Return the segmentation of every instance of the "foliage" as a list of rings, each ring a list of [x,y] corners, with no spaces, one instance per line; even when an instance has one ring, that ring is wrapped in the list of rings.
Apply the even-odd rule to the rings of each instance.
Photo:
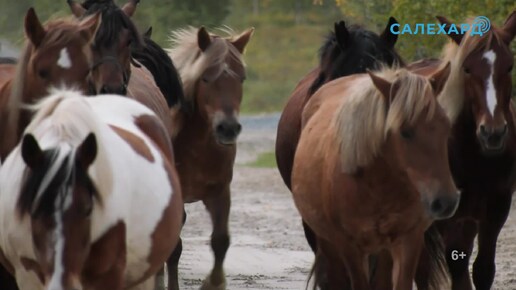
[[[219,0],[141,0],[134,19],[142,31],[153,25],[153,38],[164,47],[168,47],[167,37],[171,30],[188,25],[198,26],[203,25],[209,28],[227,25],[238,31],[251,27],[256,27],[254,36],[248,46],[245,58],[248,66],[248,78],[244,85],[245,93],[243,104],[243,112],[270,111],[281,110],[287,98],[297,83],[317,62],[317,52],[322,43],[324,35],[332,29],[335,21],[343,19],[349,24],[358,24],[376,32],[381,32],[385,27],[388,17],[392,15],[402,24],[437,23],[435,15],[443,15],[459,24],[469,17],[485,15],[495,24],[502,25],[506,18],[516,7],[514,0],[434,0],[424,1],[402,0]],[[23,34],[23,17],[28,7],[33,6],[42,20],[71,14],[65,0],[0,0],[0,38],[7,38],[20,45]],[[428,57],[438,57],[442,47],[447,42],[447,37],[443,35],[423,35],[400,35],[396,48],[406,61],[411,61]],[[116,0],[120,5],[128,0]],[[516,51],[516,41],[513,41],[513,51]]]
[[[275,153],[273,152],[266,152],[261,154],[260,154],[255,161],[248,164],[247,165],[252,167],[267,168],[275,168],[277,167]]]

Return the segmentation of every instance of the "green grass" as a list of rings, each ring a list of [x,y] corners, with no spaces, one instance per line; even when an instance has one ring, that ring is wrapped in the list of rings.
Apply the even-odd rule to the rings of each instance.
[[[276,168],[277,166],[276,162],[275,153],[273,152],[266,152],[261,154],[260,154],[256,160],[255,161],[248,164],[247,165],[252,167],[265,168]]]

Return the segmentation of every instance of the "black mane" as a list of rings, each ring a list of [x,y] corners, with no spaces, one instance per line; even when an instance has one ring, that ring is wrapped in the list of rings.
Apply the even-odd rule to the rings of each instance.
[[[101,24],[96,33],[95,38],[95,44],[99,45],[101,44],[107,47],[110,47],[118,43],[120,33],[124,29],[129,30],[132,40],[132,49],[141,49],[144,45],[143,41],[136,27],[130,17],[125,14],[114,2],[113,0],[87,0],[81,4],[86,11],[85,15],[92,15],[100,11],[102,15],[102,19]]]
[[[132,57],[145,66],[152,74],[157,85],[164,96],[165,96],[168,106],[171,107],[178,105],[182,108],[184,108],[184,94],[180,77],[171,59],[163,49],[149,37],[143,36],[144,44],[145,44],[142,50],[132,50]]]
[[[325,83],[333,79],[358,73],[364,73],[369,69],[373,70],[378,68],[383,64],[390,66],[396,64],[403,65],[403,61],[393,48],[391,48],[376,34],[357,26],[351,26],[348,28],[349,36],[348,44],[344,50],[338,45],[335,31],[330,32],[326,37],[323,44],[319,50],[320,62],[319,66],[321,71],[318,77],[312,84],[309,90],[309,95],[311,95]]]
[[[131,52],[132,58],[143,64],[149,70],[153,76],[156,84],[165,98],[169,107],[180,105],[184,110],[184,95],[181,81],[179,75],[170,58],[162,48],[148,37],[142,37],[131,19],[115,4],[113,0],[87,0],[82,3],[83,8],[87,10],[86,15],[91,15],[101,10],[102,16],[102,22],[95,37],[95,44],[102,44],[107,47],[114,45],[118,42],[118,36],[124,28],[129,30],[134,41],[131,47]]]

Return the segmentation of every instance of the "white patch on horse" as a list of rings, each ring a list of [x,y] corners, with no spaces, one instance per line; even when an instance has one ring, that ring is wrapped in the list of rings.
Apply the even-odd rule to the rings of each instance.
[[[54,271],[49,284],[48,289],[55,290],[62,290],[64,289],[62,284],[63,280],[64,268],[63,261],[64,244],[65,240],[64,235],[62,221],[62,212],[58,206],[61,201],[59,197],[55,201],[56,210],[54,216],[56,225],[54,230],[55,246],[54,267]]]
[[[61,49],[59,57],[57,64],[61,67],[65,69],[68,69],[72,67],[72,63],[70,58],[69,55],[67,48],[62,48],[64,49]]]
[[[496,90],[494,86],[494,65],[496,57],[496,55],[492,50],[488,50],[490,51],[485,52],[483,56],[487,61],[490,67],[490,74],[487,80],[486,91],[486,95],[487,103],[491,116],[494,117],[494,115],[495,109],[497,105]]]

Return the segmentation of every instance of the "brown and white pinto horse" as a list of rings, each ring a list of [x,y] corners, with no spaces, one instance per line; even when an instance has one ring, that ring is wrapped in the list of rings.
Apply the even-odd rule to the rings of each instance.
[[[18,62],[15,74],[10,75],[8,80],[0,81],[5,84],[0,88],[0,159],[4,159],[17,143],[23,131],[29,122],[31,114],[21,108],[21,104],[31,103],[45,96],[49,87],[63,85],[85,89],[87,88],[86,78],[90,70],[91,53],[89,47],[99,23],[99,16],[88,17],[81,22],[60,19],[42,25],[33,9],[29,9],[25,18],[25,32],[28,40]]]
[[[170,55],[180,74],[185,92],[185,105],[190,106],[190,110],[183,110],[178,112],[175,119],[180,122],[179,130],[173,141],[175,154],[185,202],[193,202],[202,200],[210,214],[213,225],[211,244],[215,257],[214,268],[205,281],[202,289],[225,289],[225,275],[223,269],[223,263],[229,244],[228,222],[230,207],[230,185],[233,173],[233,167],[236,151],[236,140],[242,128],[238,120],[239,108],[244,90],[242,86],[246,76],[242,54],[253,33],[252,28],[237,36],[223,37],[209,33],[203,28],[191,28],[173,32],[174,47],[170,51]],[[177,273],[177,263],[181,252],[180,248],[168,265],[170,273]]]
[[[502,27],[491,26],[491,30],[481,36],[468,34],[464,35],[450,35],[452,41],[445,49],[444,62],[451,61],[452,65],[450,79],[446,85],[441,96],[442,102],[451,112],[450,117],[454,123],[452,137],[449,143],[450,165],[455,182],[462,191],[462,198],[456,214],[451,220],[440,221],[435,224],[443,236],[446,248],[445,256],[452,278],[452,289],[457,290],[472,290],[471,280],[468,268],[473,248],[474,239],[478,234],[478,253],[473,266],[473,282],[477,290],[489,290],[495,278],[495,253],[498,236],[508,216],[516,178],[516,130],[514,121],[516,110],[511,104],[511,92],[512,88],[511,73],[514,63],[513,54],[510,50],[510,44],[516,34],[516,12],[512,12]],[[412,64],[408,68],[422,74],[430,74],[442,64],[439,60]],[[426,289],[427,283],[426,278],[427,270],[423,259],[419,272],[418,285],[420,289]],[[452,251],[466,254],[465,259],[453,259]],[[446,18],[439,17],[441,24],[452,25]]]
[[[292,192],[297,207],[303,219],[317,236],[318,254],[326,257],[328,264],[328,289],[342,289],[349,278],[353,290],[371,289],[368,278],[368,256],[384,249],[389,251],[394,261],[393,277],[396,290],[411,290],[420,251],[423,246],[424,233],[432,220],[450,217],[456,210],[460,196],[453,182],[449,168],[446,143],[451,130],[451,124],[436,98],[449,74],[449,65],[427,79],[404,70],[385,69],[377,73],[361,74],[340,78],[323,85],[310,99],[303,110],[302,123],[303,127],[295,155],[292,177]]]
[[[134,100],[112,95],[103,95],[96,98],[87,98],[77,91],[56,91],[34,107],[37,111],[20,144],[8,157],[0,170],[0,252],[1,261],[15,276],[21,290],[68,289],[106,290],[137,289],[154,290],[154,276],[171,254],[179,239],[183,210],[182,197],[170,140],[162,123],[152,111]]]

